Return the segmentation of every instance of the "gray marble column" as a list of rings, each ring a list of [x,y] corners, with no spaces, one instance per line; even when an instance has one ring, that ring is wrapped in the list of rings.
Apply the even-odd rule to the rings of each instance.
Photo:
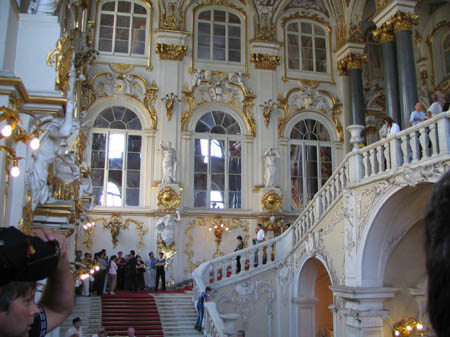
[[[394,121],[401,125],[402,121],[400,109],[400,99],[398,81],[398,69],[396,55],[396,47],[394,41],[387,41],[381,44],[382,49],[384,77],[385,98],[386,108],[387,115],[391,117]]]
[[[354,68],[349,70],[348,69],[348,73],[350,84],[351,103],[352,109],[352,125],[360,125],[365,126],[365,115],[364,98],[363,91],[362,68]]]
[[[412,35],[411,30],[402,30],[395,33],[396,37],[397,62],[398,64],[398,78],[400,97],[401,119],[401,125],[402,129],[407,128],[407,126],[410,114],[418,100],[416,77],[416,73],[413,48]]]

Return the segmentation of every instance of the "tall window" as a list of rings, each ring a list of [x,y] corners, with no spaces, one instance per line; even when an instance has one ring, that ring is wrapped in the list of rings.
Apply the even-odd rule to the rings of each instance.
[[[141,124],[138,118],[134,112],[126,108],[118,106],[114,106],[104,110],[96,119],[93,126],[91,160],[91,165],[94,190],[95,205],[110,207],[139,206],[140,200],[141,154],[142,141]]]
[[[445,71],[447,76],[450,76],[450,34],[447,34],[446,38],[444,39],[443,48],[444,57],[445,67]]]
[[[147,17],[147,9],[137,1],[133,0],[122,1],[116,0],[102,2],[100,12],[97,50],[103,54],[129,56],[142,56],[146,54],[146,47]]]
[[[241,53],[242,49],[241,28],[241,19],[230,11],[225,9],[210,9],[199,12],[197,19],[197,58],[201,60],[232,62],[236,62],[240,63],[242,59]]]
[[[290,140],[290,168],[291,190],[291,207],[294,211],[303,209],[316,193],[332,174],[332,151],[330,137],[324,126],[316,120],[306,119],[297,123],[291,131]]]
[[[201,208],[241,208],[241,181],[242,177],[241,156],[241,148],[242,142],[240,128],[235,119],[230,115],[224,112],[218,111],[211,111],[202,116],[198,122],[195,129],[194,154],[194,207]]]
[[[296,21],[288,24],[286,32],[287,36],[286,40],[287,42],[288,69],[292,70],[316,72],[323,73],[327,73],[327,41],[325,31],[318,25],[310,22]]]

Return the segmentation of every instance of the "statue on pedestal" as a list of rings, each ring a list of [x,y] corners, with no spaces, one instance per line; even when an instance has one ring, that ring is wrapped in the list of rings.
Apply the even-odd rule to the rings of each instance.
[[[162,178],[162,184],[171,184],[175,183],[176,179],[176,168],[177,162],[176,153],[175,149],[171,147],[171,142],[169,141],[166,145],[161,140],[160,147],[163,153],[162,168],[163,173]]]
[[[265,167],[264,179],[265,187],[274,187],[275,185],[276,174],[277,168],[277,164],[276,159],[281,157],[274,147],[269,147],[264,154],[264,169]]]

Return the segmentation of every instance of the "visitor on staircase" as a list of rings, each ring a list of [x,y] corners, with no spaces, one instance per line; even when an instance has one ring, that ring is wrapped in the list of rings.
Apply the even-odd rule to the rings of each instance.
[[[79,317],[75,317],[72,321],[73,326],[66,332],[65,337],[83,337],[82,326],[82,319]]]
[[[153,252],[149,252],[149,259],[145,261],[147,262],[145,264],[146,268],[146,272],[145,274],[146,278],[145,280],[147,289],[152,290],[154,289],[155,282],[156,276],[156,260]]]
[[[159,279],[161,279],[162,287],[162,291],[166,291],[165,274],[165,263],[166,261],[162,252],[159,253],[159,257],[160,258],[156,259],[156,274],[155,291],[159,290],[158,289]]]
[[[206,287],[204,292],[202,292],[198,300],[197,305],[197,321],[195,325],[195,329],[201,332],[202,328],[203,319],[204,313],[204,302],[207,301],[212,289],[210,287]]]
[[[145,288],[145,282],[144,278],[145,270],[145,265],[141,258],[142,257],[138,255],[136,258],[136,280],[137,290],[144,290]]]
[[[116,255],[112,255],[109,262],[108,271],[108,281],[110,293],[111,295],[115,295],[115,292],[117,280],[117,267],[118,269],[116,262]]]

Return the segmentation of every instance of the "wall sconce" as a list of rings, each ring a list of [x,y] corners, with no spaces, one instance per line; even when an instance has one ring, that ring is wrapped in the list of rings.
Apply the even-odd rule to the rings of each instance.
[[[215,237],[216,245],[216,251],[213,256],[214,258],[222,255],[219,250],[219,247],[222,240],[222,236],[224,232],[228,232],[230,231],[230,227],[222,222],[219,221],[221,220],[214,219],[214,224],[209,227],[209,231],[214,233]]]
[[[422,337],[423,333],[422,332],[424,328],[422,321],[418,321],[413,318],[406,318],[394,324],[393,329],[393,336],[396,337],[400,337],[409,336],[412,334],[420,334]]]
[[[260,105],[260,108],[262,108],[265,124],[267,128],[268,128],[270,121],[270,115],[273,110],[277,105],[272,99],[267,100],[269,101],[264,102],[264,104]]]
[[[160,99],[165,103],[166,107],[167,116],[169,121],[171,120],[173,113],[173,108],[175,103],[181,101],[178,97],[177,95],[172,92],[172,93],[164,95],[166,96]]]
[[[82,228],[85,233],[86,239],[83,243],[88,250],[90,253],[92,249],[92,237],[95,226],[96,225],[94,221],[93,221],[89,218],[86,219],[88,220],[82,227]]]

